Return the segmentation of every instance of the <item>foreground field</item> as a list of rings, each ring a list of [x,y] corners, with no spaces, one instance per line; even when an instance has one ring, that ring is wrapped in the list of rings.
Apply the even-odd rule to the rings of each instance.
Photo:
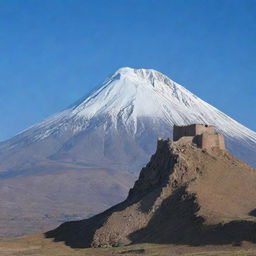
[[[240,246],[212,246],[194,247],[183,245],[166,245],[144,244],[133,245],[113,248],[100,248],[78,249],[73,249],[60,242],[56,243],[49,239],[44,238],[41,234],[13,239],[4,239],[0,240],[0,256],[23,256],[27,255],[36,256],[111,256],[117,255],[124,256],[142,255],[145,256],[167,256],[175,255],[198,256],[215,256],[219,255],[228,256],[256,256],[256,245],[245,242]]]

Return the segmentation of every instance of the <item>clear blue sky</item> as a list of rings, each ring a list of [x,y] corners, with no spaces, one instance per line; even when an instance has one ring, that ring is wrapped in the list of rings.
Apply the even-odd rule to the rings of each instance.
[[[0,0],[0,141],[10,137],[25,128],[44,119],[70,105],[100,83],[111,73],[120,67],[127,66],[138,68],[153,68],[167,75],[176,82],[180,83],[206,101],[215,106],[243,124],[254,130],[256,129],[256,77],[256,0],[109,0]]]

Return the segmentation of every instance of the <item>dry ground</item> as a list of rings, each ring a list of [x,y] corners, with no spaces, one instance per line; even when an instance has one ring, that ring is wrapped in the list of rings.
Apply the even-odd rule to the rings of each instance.
[[[215,256],[219,255],[228,256],[256,256],[256,245],[245,242],[240,246],[201,246],[195,247],[183,245],[167,245],[145,244],[141,244],[112,248],[100,248],[78,249],[72,249],[64,244],[63,242],[54,242],[50,239],[46,239],[42,234],[37,234],[35,235],[12,239],[4,239],[0,240],[0,255],[3,256],[51,256],[113,256],[131,256],[135,255],[150,256],[163,256],[167,255],[170,256],[174,255],[199,256]]]
[[[15,237],[46,231],[54,228],[66,221],[84,219],[96,214],[119,202],[125,198],[130,187],[134,181],[134,177],[130,174],[123,172],[115,171],[104,168],[83,166],[65,163],[61,164],[57,164],[52,161],[48,161],[40,164],[39,165],[13,176],[0,177],[0,203],[1,207],[0,216],[0,238]]]

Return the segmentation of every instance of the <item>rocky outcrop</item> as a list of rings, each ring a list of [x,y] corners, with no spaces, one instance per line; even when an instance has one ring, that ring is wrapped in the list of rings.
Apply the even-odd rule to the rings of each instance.
[[[255,209],[256,203],[256,173],[254,169],[239,160],[225,150],[213,148],[211,152],[203,150],[189,143],[184,143],[180,140],[176,142],[159,139],[156,152],[151,158],[150,162],[142,169],[139,177],[125,201],[96,216],[86,220],[65,223],[56,229],[46,233],[46,237],[50,237],[58,241],[64,241],[72,247],[96,247],[117,246],[121,244],[125,244],[145,242],[162,243],[205,244],[230,243],[242,240],[246,240],[252,242],[256,242],[256,217],[251,214]]]

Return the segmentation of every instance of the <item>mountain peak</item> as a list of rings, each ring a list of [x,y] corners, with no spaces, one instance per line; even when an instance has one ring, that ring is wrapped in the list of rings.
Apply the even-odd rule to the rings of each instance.
[[[124,67],[119,69],[105,82],[101,88],[93,93],[74,109],[73,113],[77,116],[89,119],[95,116],[109,116],[116,127],[118,121],[122,120],[126,125],[132,122],[133,132],[137,130],[137,122],[139,117],[149,117],[151,116],[156,119],[166,120],[170,114],[167,109],[169,105],[173,105],[181,104],[187,107],[192,105],[195,98],[193,94],[164,75],[157,71],[152,69],[135,69],[127,67]],[[171,108],[175,109],[175,105]]]
[[[118,69],[114,74],[125,74],[129,73],[134,72],[135,69],[130,67],[122,67]]]
[[[152,82],[155,80],[161,81],[164,82],[169,81],[173,82],[173,81],[161,73],[153,69],[149,69],[141,68],[137,69],[128,67],[123,67],[121,68],[120,68],[115,72],[111,78],[112,78],[116,79],[117,77],[122,78],[120,77],[124,77],[132,79],[132,78],[137,79],[148,80]]]
[[[122,67],[118,69],[115,73],[115,74],[119,73],[120,74],[144,74],[142,73],[146,74],[156,72],[154,73],[159,73],[159,72],[153,69],[138,68],[136,69],[137,68],[126,67]]]

